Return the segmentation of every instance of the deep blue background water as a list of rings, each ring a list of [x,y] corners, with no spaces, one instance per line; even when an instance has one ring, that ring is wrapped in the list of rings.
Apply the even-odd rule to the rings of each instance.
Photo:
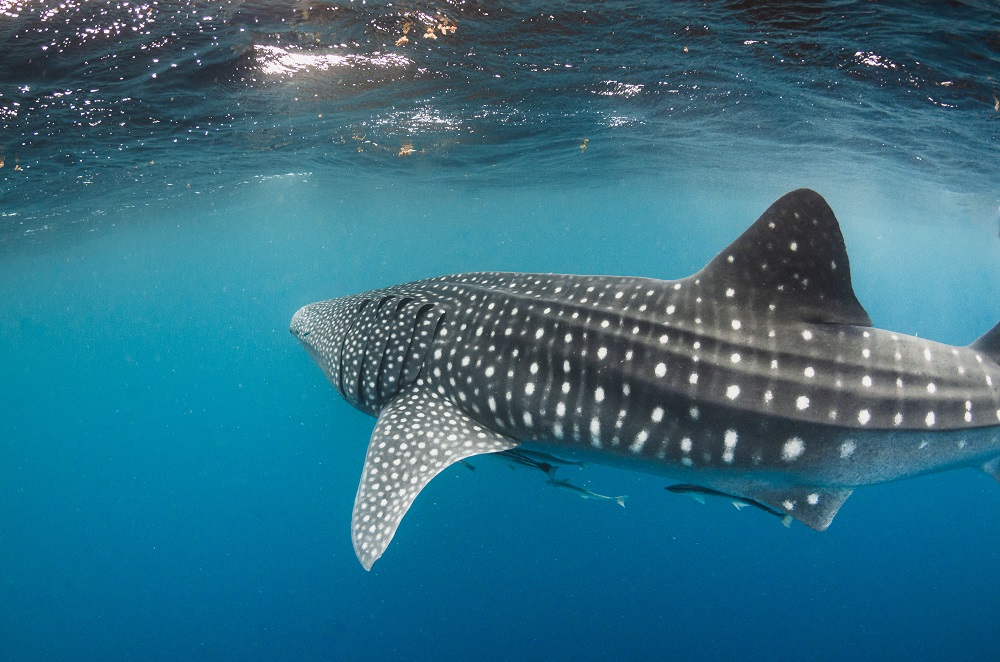
[[[1000,69],[1000,13],[993,4],[791,3],[412,4],[114,4],[0,3],[0,157],[0,656],[11,659],[605,659],[609,656],[696,659],[990,658],[1000,623],[1000,485],[970,469],[857,490],[825,534],[711,501],[704,505],[665,492],[660,478],[593,467],[564,475],[604,494],[629,494],[627,509],[552,490],[538,474],[483,459],[445,471],[420,495],[383,558],[366,574],[350,549],[349,516],[373,421],[342,402],[286,328],[292,313],[304,303],[436,274],[490,269],[681,277],[698,269],[783,192],[805,185],[824,193],[842,222],[858,296],[878,326],[956,344],[969,343],[1000,320],[997,73]],[[422,32],[446,19],[458,28],[431,41]],[[409,21],[411,42],[395,45]]]

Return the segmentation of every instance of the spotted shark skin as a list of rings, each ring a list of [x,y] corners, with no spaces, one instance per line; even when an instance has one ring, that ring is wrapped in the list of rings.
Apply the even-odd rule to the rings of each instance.
[[[352,525],[354,549],[366,570],[381,556],[414,498],[433,477],[449,465],[472,455],[524,448],[661,475],[758,502],[824,531],[854,488],[960,467],[978,467],[1000,479],[1000,324],[967,348],[951,346],[875,328],[853,292],[846,248],[835,215],[819,194],[802,188],[778,199],[747,231],[696,274],[673,282],[633,277],[482,273],[444,276],[308,305],[294,315],[290,328],[348,403],[377,418],[355,503]]]

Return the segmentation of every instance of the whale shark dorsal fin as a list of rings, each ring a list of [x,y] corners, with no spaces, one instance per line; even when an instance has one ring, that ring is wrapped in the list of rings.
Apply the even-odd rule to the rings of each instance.
[[[370,441],[352,516],[352,538],[356,554],[365,569],[369,570],[389,544],[401,520],[417,495],[432,478],[450,465],[473,455],[498,452],[516,447],[518,442],[478,425],[454,404],[430,390],[419,380],[414,387],[395,398],[381,410]]]
[[[741,298],[749,306],[758,308],[786,321],[872,326],[870,318],[855,296],[851,280],[849,263],[844,240],[836,216],[821,195],[809,189],[798,189],[781,197],[768,208],[754,224],[689,280],[697,280],[722,301],[730,291],[750,292]]]
[[[973,349],[989,356],[995,361],[1000,362],[1000,323],[999,323],[969,346]]]

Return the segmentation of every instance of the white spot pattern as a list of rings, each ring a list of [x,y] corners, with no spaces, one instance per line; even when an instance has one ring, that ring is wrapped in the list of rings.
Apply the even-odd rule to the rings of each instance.
[[[786,441],[782,447],[782,459],[787,462],[791,462],[796,460],[803,454],[805,447],[803,440],[797,437],[795,437]]]
[[[730,429],[725,432],[724,439],[724,449],[722,458],[725,463],[730,464],[734,461],[735,451],[738,441],[738,433],[734,430]]]

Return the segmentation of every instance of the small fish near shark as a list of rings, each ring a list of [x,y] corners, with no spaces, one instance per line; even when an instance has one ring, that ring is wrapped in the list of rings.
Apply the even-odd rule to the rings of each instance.
[[[597,493],[585,488],[578,486],[567,481],[552,478],[547,481],[548,484],[560,489],[573,493],[582,498],[587,499],[607,501],[614,502],[624,508],[627,495],[615,496],[610,496]]]
[[[294,314],[290,328],[341,395],[355,407],[377,418],[353,509],[352,538],[359,561],[368,570],[383,553],[416,495],[441,470],[472,455],[524,449],[660,475],[758,504],[823,531],[855,488],[961,467],[977,467],[1000,479],[1000,323],[968,347],[952,346],[875,328],[854,294],[845,244],[834,212],[817,192],[801,188],[776,200],[750,228],[694,275],[673,282],[645,278],[507,273],[470,273],[440,277],[306,305]]]
[[[494,456],[505,460],[512,468],[520,466],[535,468],[546,474],[549,478],[553,478],[559,467],[572,465],[583,466],[582,462],[566,460],[543,452],[533,451],[521,447],[497,453]]]
[[[753,507],[778,517],[787,528],[791,525],[792,516],[778,511],[768,506],[751,499],[728,494],[720,491],[693,484],[676,484],[665,487],[667,491],[677,494],[687,494],[700,503],[705,504],[705,496],[719,497],[730,500],[733,505],[739,510],[748,507]]]

